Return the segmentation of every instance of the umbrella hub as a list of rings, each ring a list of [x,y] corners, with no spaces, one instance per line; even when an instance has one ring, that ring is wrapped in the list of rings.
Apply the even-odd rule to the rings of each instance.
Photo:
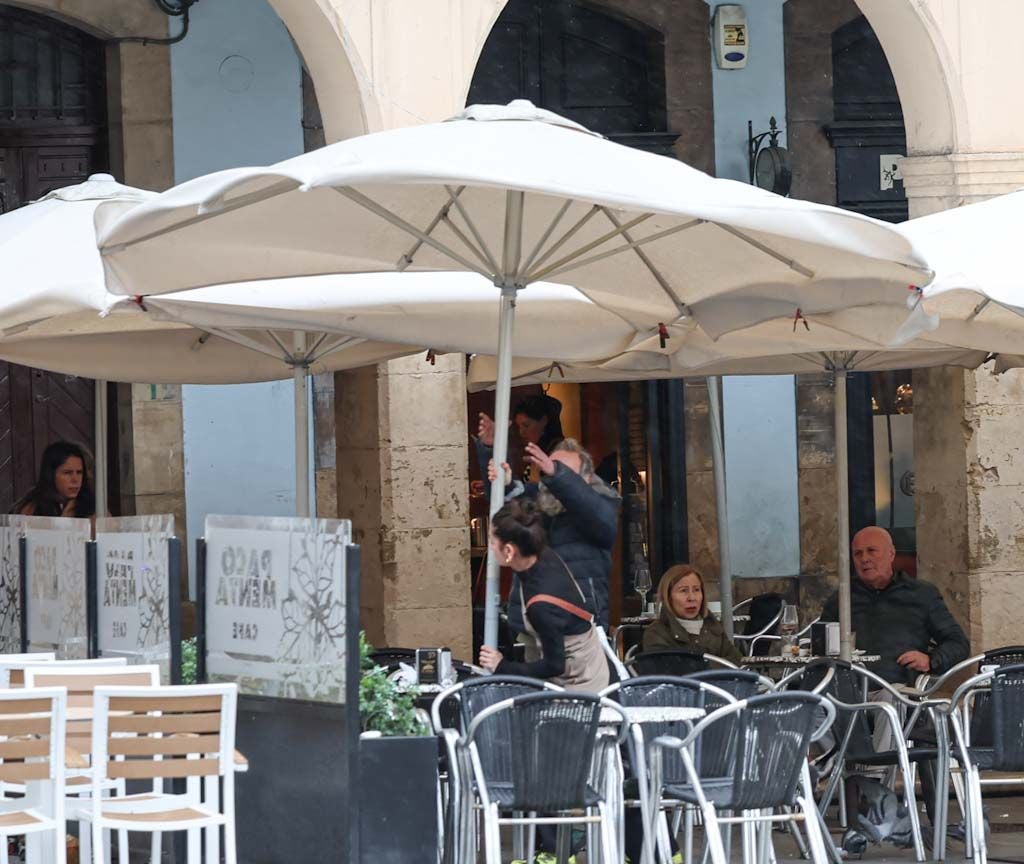
[[[450,118],[447,122],[466,120],[486,122],[501,121],[522,121],[539,122],[572,130],[599,137],[604,137],[580,124],[553,112],[536,106],[527,99],[516,99],[505,105],[480,104],[472,105]]]

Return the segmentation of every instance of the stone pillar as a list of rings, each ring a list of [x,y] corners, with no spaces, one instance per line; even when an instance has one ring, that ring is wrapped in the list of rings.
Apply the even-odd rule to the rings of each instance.
[[[713,469],[707,383],[705,378],[689,378],[684,380],[684,418],[685,431],[689,562],[705,575],[710,600],[718,600],[720,595],[720,561],[715,488]]]
[[[1024,485],[1024,446],[1020,433],[1024,419],[1024,370],[1015,370],[996,376],[988,366],[974,371],[946,368],[914,371],[914,439],[915,495],[919,576],[939,585],[976,651],[1019,642],[1019,617],[1015,613],[1024,601],[1024,543],[1021,539],[1019,511]],[[948,155],[904,158],[901,165],[912,217],[923,215],[1014,190],[1024,184],[1024,153],[961,153]]]
[[[338,517],[352,519],[356,542],[362,545],[361,620],[371,642],[380,646],[448,646],[459,659],[471,659],[472,641],[468,522],[468,459],[465,396],[465,359],[457,354],[438,356],[432,366],[421,355],[335,375]]]

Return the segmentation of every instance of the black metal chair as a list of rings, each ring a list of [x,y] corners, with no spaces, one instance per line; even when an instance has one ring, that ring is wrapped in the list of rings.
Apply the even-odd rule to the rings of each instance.
[[[467,730],[476,716],[493,705],[518,696],[548,691],[561,692],[561,688],[547,682],[520,676],[491,676],[474,678],[457,684],[438,695],[431,706],[431,718],[434,731],[444,743],[448,774],[441,772],[444,810],[443,859],[445,863],[471,860],[470,851],[474,846],[459,848],[455,843],[466,833],[473,837],[475,793],[472,787],[468,766],[460,765],[457,743]],[[511,763],[504,748],[490,745],[495,742],[510,740],[511,732],[507,718],[498,718],[481,733],[487,740],[485,756],[489,776],[509,781],[512,774]],[[517,854],[522,846],[522,832],[516,832],[514,840]]]
[[[967,827],[965,842],[973,853],[976,864],[985,864],[987,857],[981,787],[990,783],[1024,785],[1024,662],[1000,667],[970,679],[958,688],[950,702],[947,711],[952,723],[962,771],[965,775]],[[986,743],[980,746],[972,738],[975,725],[971,716],[971,702],[981,695],[988,696],[986,711],[988,726]],[[998,778],[982,779],[981,771],[1006,772]],[[1023,775],[1006,778],[1005,773]]]
[[[778,686],[792,690],[814,690],[824,694],[838,709],[836,720],[831,730],[836,742],[833,765],[825,790],[819,802],[819,812],[824,815],[847,773],[848,766],[898,768],[903,777],[905,803],[911,823],[911,832],[917,861],[925,861],[925,856],[911,764],[924,761],[936,761],[938,754],[938,747],[908,747],[898,713],[893,705],[885,701],[868,701],[868,689],[883,689],[898,697],[897,691],[886,682],[861,667],[833,658],[821,658],[781,680]],[[869,717],[872,713],[876,715],[875,722],[889,724],[892,738],[892,747],[876,751]],[[840,798],[840,823],[846,825],[845,809]]]
[[[666,737],[653,742],[651,769],[651,800],[673,799],[699,808],[703,816],[708,846],[713,864],[727,864],[720,826],[740,823],[743,831],[743,859],[746,864],[770,860],[771,824],[779,822],[804,823],[811,857],[818,864],[827,864],[827,854],[813,798],[807,763],[809,745],[826,731],[835,717],[835,706],[817,694],[802,691],[761,695],[722,707],[698,723],[685,739]],[[722,767],[718,776],[702,775],[701,757],[712,748],[698,746],[708,730],[727,722],[733,727],[724,756],[716,755],[714,760]],[[672,753],[679,755],[685,770],[686,782],[666,783],[666,766]],[[756,832],[758,824],[768,829]],[[824,710],[824,721],[817,719]]]
[[[673,649],[640,653],[632,657],[627,664],[636,677],[657,675],[680,677],[707,670],[710,666],[708,655],[684,649]]]
[[[471,767],[484,818],[484,847],[486,864],[500,864],[500,830],[503,825],[520,826],[538,824],[587,824],[591,851],[600,846],[602,861],[613,861],[617,845],[615,835],[615,816],[601,791],[592,784],[593,762],[603,708],[619,714],[619,743],[626,739],[627,721],[620,707],[594,694],[546,692],[519,696],[493,704],[474,717],[457,748]],[[532,835],[526,858],[533,858]],[[495,734],[494,729],[509,730],[507,739],[502,732]],[[503,773],[505,766],[512,768],[509,775]],[[470,849],[468,836],[462,846]]]
[[[779,593],[765,593],[748,599],[736,605],[733,610],[734,614],[742,608],[746,608],[750,617],[745,626],[742,634],[735,634],[733,638],[736,643],[746,647],[747,655],[756,656],[762,651],[768,652],[770,645],[770,637],[777,637],[778,626],[786,599]],[[760,641],[761,637],[769,637]]]
[[[691,708],[707,711],[735,701],[729,693],[708,681],[697,680],[696,676],[686,677],[660,676],[656,675],[629,679],[608,688],[601,694],[618,700],[626,708]],[[627,806],[639,806],[644,820],[645,844],[656,840],[662,850],[662,858],[668,858],[668,832],[666,819],[659,819],[656,827],[657,838],[650,834],[651,814],[660,809],[662,802],[648,797],[646,758],[651,742],[663,736],[685,737],[692,730],[693,722],[684,720],[655,720],[641,723],[631,722],[634,756],[633,777],[628,786],[626,797]],[[687,813],[685,843],[687,851],[686,860],[691,860],[693,823],[692,812]],[[707,740],[700,745],[706,748],[707,761],[711,761],[720,742]],[[685,781],[682,766],[676,765],[669,768],[670,780]],[[637,791],[632,795],[632,781],[636,781]]]

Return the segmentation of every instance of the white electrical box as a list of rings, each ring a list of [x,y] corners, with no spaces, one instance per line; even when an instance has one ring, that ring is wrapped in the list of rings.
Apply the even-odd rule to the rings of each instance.
[[[739,5],[729,4],[716,6],[713,22],[713,39],[716,64],[722,69],[741,69],[746,66],[749,48],[749,34],[745,9]]]

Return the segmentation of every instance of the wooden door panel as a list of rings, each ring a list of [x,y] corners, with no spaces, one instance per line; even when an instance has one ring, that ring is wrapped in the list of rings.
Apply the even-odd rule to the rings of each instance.
[[[9,364],[0,362],[0,512],[9,512],[15,500],[14,489],[13,439],[12,404],[11,405]]]

